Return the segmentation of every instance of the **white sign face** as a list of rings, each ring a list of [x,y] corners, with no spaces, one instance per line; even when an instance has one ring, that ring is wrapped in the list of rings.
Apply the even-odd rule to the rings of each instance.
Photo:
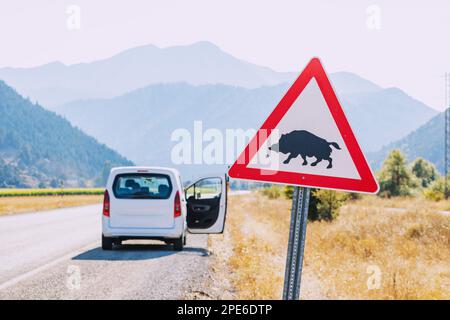
[[[312,78],[287,112],[249,163],[250,168],[269,170],[268,174],[273,171],[284,171],[356,179],[361,179],[352,158],[328,107],[316,80]],[[283,139],[289,139],[292,134],[293,145],[287,144],[283,149],[283,140],[278,151],[269,150],[270,146],[280,142],[281,135],[286,135]],[[315,150],[310,150],[311,146],[294,143],[304,141],[309,136],[309,132],[320,139],[307,139],[312,143],[317,142],[321,146],[314,146],[317,154],[313,155]],[[320,140],[321,138],[328,142],[335,142],[340,149]],[[298,151],[298,155],[287,163],[283,163],[291,156],[295,156]],[[322,156],[326,156],[320,162],[315,163]],[[307,131],[303,133],[295,133],[300,130]],[[331,168],[330,161],[326,159],[331,159]],[[306,163],[303,158],[306,157]]]
[[[235,178],[312,187],[370,193],[377,193],[378,185],[359,146],[326,74],[319,60],[316,58],[311,60],[305,69],[284,96],[230,169],[229,176]]]

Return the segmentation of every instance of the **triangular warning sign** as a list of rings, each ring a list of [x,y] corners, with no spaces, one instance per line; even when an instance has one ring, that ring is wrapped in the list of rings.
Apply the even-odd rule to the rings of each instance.
[[[377,193],[378,185],[352,131],[325,71],[319,59],[314,58],[309,63],[272,112],[259,130],[229,170],[229,175],[234,178],[321,188],[370,193]]]

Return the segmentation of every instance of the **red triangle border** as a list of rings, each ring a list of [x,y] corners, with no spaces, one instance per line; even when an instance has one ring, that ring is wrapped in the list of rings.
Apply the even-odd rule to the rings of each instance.
[[[228,173],[230,177],[240,179],[261,181],[265,182],[340,190],[367,193],[378,193],[379,187],[352,130],[324,69],[318,58],[313,58],[288,90],[281,100],[266,120],[253,138],[231,167]],[[336,124],[349,152],[361,179],[355,179],[336,177],[281,171],[272,171],[270,175],[266,174],[261,174],[261,169],[251,168],[247,167],[248,163],[258,151],[272,131],[278,124],[313,77],[315,78]],[[266,130],[267,134],[258,134],[261,130]],[[258,148],[250,148],[250,145],[256,145]]]

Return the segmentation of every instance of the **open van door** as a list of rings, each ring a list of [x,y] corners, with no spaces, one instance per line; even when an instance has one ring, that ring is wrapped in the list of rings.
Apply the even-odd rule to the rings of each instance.
[[[187,228],[190,233],[201,234],[206,234],[223,233],[227,207],[227,190],[228,178],[226,174],[221,174],[217,175],[210,175],[202,177],[190,185],[185,190],[185,196],[187,204]]]

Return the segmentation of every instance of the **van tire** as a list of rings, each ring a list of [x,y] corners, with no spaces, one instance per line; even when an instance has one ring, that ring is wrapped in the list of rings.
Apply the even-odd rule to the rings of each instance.
[[[105,250],[112,250],[113,248],[114,239],[113,238],[105,237],[102,233],[102,249]]]
[[[174,251],[181,251],[183,250],[184,242],[184,236],[181,236],[181,237],[175,240],[174,239],[173,246]]]

